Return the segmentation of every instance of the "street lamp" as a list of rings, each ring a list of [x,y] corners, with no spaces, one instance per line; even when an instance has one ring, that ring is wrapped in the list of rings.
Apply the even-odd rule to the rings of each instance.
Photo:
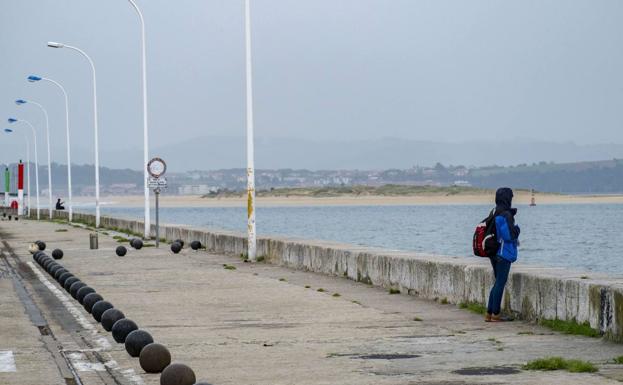
[[[26,144],[27,169],[27,187],[28,191],[27,196],[27,207],[28,209],[27,216],[30,217],[31,211],[31,202],[30,198],[31,194],[30,175],[30,169],[31,165],[30,160],[30,144],[28,138],[29,137],[25,134],[24,136]],[[13,130],[5,127],[4,132],[8,134],[13,133]]]
[[[8,121],[10,124],[21,123],[28,125],[31,129],[33,135],[34,141],[35,165],[35,172],[36,196],[37,216],[38,221],[40,218],[39,185],[39,176],[38,172],[39,168],[38,159],[37,142],[36,131],[33,125],[29,122],[25,120],[13,118],[9,118]],[[30,188],[29,190],[29,197],[30,195]]]
[[[144,153],[144,161],[143,165],[144,179],[144,238],[147,239],[150,237],[150,210],[149,193],[147,164],[149,160],[148,155],[148,125],[147,102],[147,86],[146,63],[146,50],[145,25],[142,13],[134,0],[128,0],[137,13],[140,21],[141,27],[142,55],[142,80],[143,102],[143,119]]]
[[[66,124],[66,133],[67,155],[67,166],[68,188],[68,219],[70,223],[72,220],[73,209],[72,198],[72,191],[71,168],[70,134],[69,123],[69,105],[68,96],[63,86],[59,83],[52,79],[47,78],[34,75],[30,75],[27,79],[29,82],[33,83],[41,81],[46,81],[51,83],[57,86],[62,92],[64,96],[65,100]]]
[[[92,70],[93,86],[93,97],[94,119],[95,154],[95,194],[96,220],[95,227],[99,229],[100,221],[100,208],[99,195],[100,191],[99,182],[99,155],[98,132],[98,121],[97,98],[97,85],[95,65],[90,57],[82,50],[76,47],[55,42],[48,42],[47,45],[51,48],[67,48],[75,51],[79,53],[88,60]]]
[[[49,123],[49,119],[47,111],[42,105],[38,103],[31,100],[19,99],[14,102],[19,106],[29,103],[36,106],[44,113],[46,124],[47,151],[48,172],[49,198],[49,219],[52,219],[53,210],[52,201],[53,203],[52,192],[52,176],[51,165],[50,144]]]
[[[247,199],[248,219],[247,223],[248,241],[248,258],[251,262],[256,260],[256,234],[255,211],[255,189],[254,166],[254,130],[253,107],[252,76],[251,24],[250,7],[249,0],[245,0],[245,35],[246,57],[246,110],[247,132]]]

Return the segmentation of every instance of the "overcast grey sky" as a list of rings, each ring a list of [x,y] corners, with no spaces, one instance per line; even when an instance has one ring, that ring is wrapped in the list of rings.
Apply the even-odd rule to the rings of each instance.
[[[256,127],[257,136],[350,140],[389,137],[442,141],[521,138],[584,143],[623,143],[623,2],[619,0],[269,0],[252,0]],[[65,85],[71,97],[72,139],[76,150],[93,148],[90,71],[87,62],[73,51],[46,48],[46,42],[52,40],[78,46],[91,55],[98,69],[100,112],[100,145],[102,149],[141,147],[142,133],[140,86],[139,23],[127,0],[0,0],[0,120],[14,114],[40,125],[44,121],[33,106],[16,107],[12,101],[19,97],[38,101],[49,108],[55,147],[64,148],[64,112],[61,96],[51,84],[28,84],[24,78],[32,73],[54,78]],[[244,71],[243,0],[136,0],[146,17],[151,139],[152,148],[207,135],[244,136]],[[2,137],[2,142],[18,145],[17,140]],[[140,166],[142,153],[133,155]],[[55,158],[64,164],[64,155]]]

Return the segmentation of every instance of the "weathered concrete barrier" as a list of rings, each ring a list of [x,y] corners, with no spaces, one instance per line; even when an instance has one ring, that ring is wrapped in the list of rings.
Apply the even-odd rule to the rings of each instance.
[[[451,303],[475,303],[486,304],[492,280],[491,268],[487,259],[451,257],[359,247],[322,241],[299,240],[284,238],[258,238],[258,255],[263,257],[266,262],[325,274],[340,276],[372,285],[399,290],[404,293],[430,299],[444,299]],[[581,323],[588,322],[591,327],[602,332],[607,339],[623,342],[623,280],[603,274],[589,274],[562,269],[515,264],[512,269],[504,299],[504,309],[526,320],[557,319]],[[168,241],[180,239],[188,244],[197,239],[211,252],[237,255],[246,254],[246,237],[240,233],[189,228],[165,224],[160,230],[160,235]],[[143,222],[135,220],[102,216],[101,227],[139,234],[143,234]],[[90,214],[74,213],[74,221],[93,226],[95,217]],[[67,212],[56,211],[53,218],[67,219]],[[153,226],[150,234],[156,235]],[[47,212],[40,215],[47,218]]]

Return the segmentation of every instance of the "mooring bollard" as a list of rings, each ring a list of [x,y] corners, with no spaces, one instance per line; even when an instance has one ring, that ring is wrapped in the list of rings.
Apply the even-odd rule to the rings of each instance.
[[[128,334],[129,334],[133,331],[138,329],[137,325],[134,321],[124,318],[119,320],[113,325],[112,330],[112,335],[114,339],[117,343],[125,343],[126,338]]]
[[[98,249],[98,234],[96,233],[90,233],[89,236],[90,245],[90,249]]]
[[[143,370],[148,373],[161,373],[171,362],[171,355],[168,349],[163,345],[156,343],[151,343],[143,348],[139,356],[139,363]]]
[[[178,363],[173,363],[166,367],[163,371],[160,378],[160,385],[195,385],[196,379],[194,372],[191,368],[184,364]]]
[[[106,331],[110,332],[115,323],[119,320],[125,318],[124,313],[119,310],[114,308],[106,309],[101,316],[101,322],[102,326]]]
[[[147,332],[143,330],[138,329],[133,331],[128,334],[125,340],[125,346],[126,350],[131,357],[139,357],[140,354],[144,347],[154,342],[153,337]]]

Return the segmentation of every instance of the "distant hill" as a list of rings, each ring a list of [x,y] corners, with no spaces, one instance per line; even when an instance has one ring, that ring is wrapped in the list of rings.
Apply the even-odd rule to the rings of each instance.
[[[405,169],[416,165],[431,166],[439,162],[445,165],[461,165],[478,167],[495,165],[502,166],[537,163],[541,161],[563,163],[623,158],[623,144],[578,145],[570,142],[557,143],[536,141],[503,139],[499,140],[451,143],[419,141],[396,138],[383,138],[376,140],[333,141],[320,139],[312,140],[289,138],[273,138],[258,136],[256,140],[256,167],[263,169],[298,169],[321,170],[356,169],[362,170]],[[170,171],[207,170],[238,168],[246,168],[245,138],[232,136],[206,136],[150,149],[150,154],[166,159]],[[102,147],[100,159],[102,165],[111,168],[128,168],[139,170],[142,162],[142,147],[114,151]],[[75,163],[93,163],[92,153],[87,144],[74,144],[72,158]],[[56,161],[64,158],[65,148],[57,148],[53,151]],[[16,154],[14,158],[7,152],[4,159],[19,159]]]

